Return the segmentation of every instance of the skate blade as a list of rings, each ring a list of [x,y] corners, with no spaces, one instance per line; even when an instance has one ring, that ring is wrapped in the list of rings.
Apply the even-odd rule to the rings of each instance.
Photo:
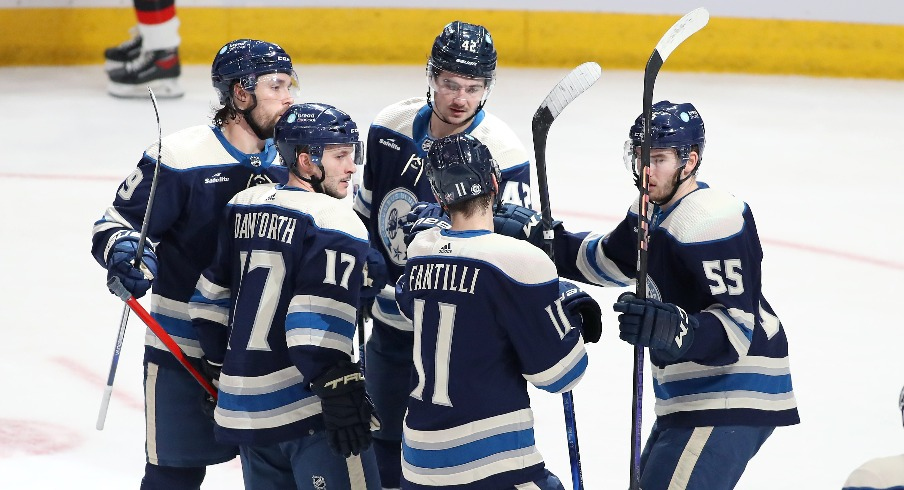
[[[152,81],[142,84],[124,84],[112,82],[108,82],[107,90],[110,95],[119,98],[149,98],[148,87],[152,89],[157,98],[176,98],[184,96],[184,91],[178,81],[178,79],[162,79]]]

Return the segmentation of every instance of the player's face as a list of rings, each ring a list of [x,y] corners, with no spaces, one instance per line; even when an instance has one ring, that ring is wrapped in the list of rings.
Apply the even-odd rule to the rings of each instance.
[[[257,99],[257,106],[252,110],[251,115],[255,122],[262,130],[263,134],[272,134],[276,123],[282,115],[294,102],[298,85],[295,77],[284,73],[275,73],[262,76],[258,78],[255,86],[254,93]]]
[[[661,202],[671,194],[674,188],[681,163],[678,157],[675,149],[669,148],[660,149],[656,148],[651,149],[650,160],[650,180],[649,191],[650,199],[655,202]]]
[[[353,174],[357,171],[357,163],[360,159],[357,154],[360,150],[360,146],[348,144],[349,145],[328,145],[324,150],[321,161],[325,174],[325,178],[321,185],[325,194],[338,199],[345,198],[348,194]]]
[[[452,125],[462,124],[474,114],[487,91],[487,80],[480,78],[467,78],[448,71],[443,71],[432,80],[434,95],[434,110]]]

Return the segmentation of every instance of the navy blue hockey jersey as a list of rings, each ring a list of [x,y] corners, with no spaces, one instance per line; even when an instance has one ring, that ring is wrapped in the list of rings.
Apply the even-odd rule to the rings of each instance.
[[[201,125],[185,129],[163,138],[158,183],[148,228],[148,240],[156,246],[155,251],[159,259],[158,273],[154,283],[151,298],[151,313],[189,357],[200,357],[201,351],[188,314],[188,303],[200,273],[210,263],[215,250],[217,229],[224,206],[237,192],[260,183],[285,182],[288,170],[277,162],[275,147],[269,139],[263,153],[246,155],[229,143],[219,128]],[[124,229],[141,230],[158,155],[158,145],[155,141],[145,152],[136,169],[119,187],[115,199],[102,218],[93,225],[92,255],[105,268],[104,252],[113,233]],[[150,361],[182,369],[178,362],[149,329],[146,336],[145,358]]]
[[[424,165],[426,156],[433,139],[429,134],[429,123],[432,112],[424,97],[409,99],[387,107],[377,115],[368,132],[365,164],[362,172],[363,186],[356,195],[355,210],[361,215],[370,231],[372,245],[384,254],[390,278],[395,279],[402,273],[407,254],[404,236],[399,223],[418,201],[435,202]],[[479,111],[465,131],[486,145],[501,169],[501,191],[503,201],[530,207],[530,168],[527,152],[512,130],[498,118],[484,111]],[[372,313],[375,318],[393,327],[410,331],[412,326],[400,317],[392,294],[382,294],[377,297]]]
[[[699,321],[694,342],[682,359],[670,364],[650,353],[658,423],[661,428],[721,425],[753,425],[780,426],[798,423],[799,418],[791,381],[787,341],[783,327],[762,292],[761,269],[763,254],[752,213],[746,203],[727,193],[699,183],[700,188],[687,195],[665,212],[657,206],[652,206],[648,254],[648,297],[678,305]],[[628,286],[636,278],[638,204],[636,200],[624,220],[609,234],[567,234],[566,242],[557,244],[557,266],[564,277],[605,286]]]
[[[300,438],[313,428],[322,427],[320,399],[309,390],[309,383],[342,360],[350,360],[368,243],[364,225],[344,200],[292,187],[267,185],[249,189],[236,195],[228,205],[214,260],[198,281],[189,309],[206,357],[215,363],[223,363],[215,418],[218,441],[243,445],[263,445]]]
[[[405,272],[397,284],[398,303],[403,314],[414,322],[414,373],[403,431],[403,476],[415,489],[465,485],[470,489],[497,490],[531,482],[544,476],[544,462],[534,442],[533,417],[526,382],[553,393],[569,391],[579,380],[587,367],[587,357],[579,329],[572,326],[562,312],[555,266],[543,252],[525,242],[486,231],[455,231],[436,228],[419,233],[411,244]]]

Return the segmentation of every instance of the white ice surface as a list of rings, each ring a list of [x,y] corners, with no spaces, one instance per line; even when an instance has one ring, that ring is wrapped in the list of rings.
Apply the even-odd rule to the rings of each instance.
[[[764,291],[785,326],[790,342],[792,375],[803,423],[777,430],[752,461],[738,489],[839,489],[849,472],[868,458],[901,453],[903,431],[895,403],[904,378],[904,330],[900,314],[904,259],[897,210],[902,200],[903,82],[663,73],[657,83],[656,100],[693,101],[709,129],[701,179],[743,197],[754,211],[765,252]],[[141,367],[144,328],[134,315],[128,327],[105,431],[97,432],[94,427],[123,305],[104,288],[105,274],[89,254],[91,225],[111,201],[118,183],[131,171],[146,146],[156,140],[157,130],[150,101],[115,100],[105,94],[102,67],[0,68],[0,210],[0,333],[0,489],[136,489],[144,466]],[[602,79],[564,111],[550,131],[548,154],[552,212],[572,230],[608,230],[620,219],[636,192],[620,158],[627,129],[641,109],[642,73],[607,70],[604,65]],[[627,488],[631,436],[632,348],[618,339],[615,317],[608,307],[620,290],[591,290],[604,306],[603,341],[590,347],[591,364],[575,395],[585,489]],[[426,91],[422,67],[299,66],[304,101],[328,102],[346,110],[365,128],[381,107]],[[502,69],[488,108],[510,124],[531,152],[530,119],[536,107],[568,69]],[[188,66],[182,80],[188,94],[181,100],[160,100],[163,134],[207,122],[214,96],[205,66]],[[538,444],[550,467],[571,488],[561,398],[533,390]],[[203,488],[236,489],[243,487],[238,462],[213,467]],[[645,380],[644,438],[653,422],[650,375]]]

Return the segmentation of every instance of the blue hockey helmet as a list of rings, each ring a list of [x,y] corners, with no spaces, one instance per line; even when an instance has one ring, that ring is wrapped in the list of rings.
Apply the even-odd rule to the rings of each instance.
[[[283,48],[276,44],[264,41],[249,39],[238,39],[228,43],[220,49],[214,59],[211,69],[211,77],[213,85],[218,95],[220,104],[226,105],[231,99],[231,89],[233,84],[237,82],[246,90],[254,91],[259,76],[275,73],[284,73],[291,76],[294,88],[298,88],[298,82],[290,57]]]
[[[363,160],[362,143],[359,139],[359,132],[356,124],[347,113],[331,105],[319,103],[303,103],[290,106],[275,125],[274,138],[278,152],[286,166],[293,170],[297,165],[297,153],[301,150],[310,155],[313,163],[320,166],[324,150],[328,145],[354,145],[355,164],[360,165]]]
[[[495,192],[493,181],[500,182],[500,171],[488,148],[470,134],[457,133],[434,141],[427,155],[426,164],[427,175],[434,193],[439,202],[445,206]]]
[[[492,38],[488,30],[483,26],[457,21],[453,21],[445,26],[443,30],[435,39],[432,48],[428,66],[440,70],[444,70],[468,77],[494,80],[497,60],[497,55]]]
[[[675,103],[665,100],[652,105],[652,131],[651,148],[675,148],[678,157],[685,165],[694,146],[698,156],[698,169],[701,161],[705,142],[705,130],[702,118],[692,103]],[[637,175],[638,171],[636,163],[638,159],[636,151],[641,146],[643,137],[643,113],[635,121],[629,131],[629,139],[625,144],[625,164]]]

